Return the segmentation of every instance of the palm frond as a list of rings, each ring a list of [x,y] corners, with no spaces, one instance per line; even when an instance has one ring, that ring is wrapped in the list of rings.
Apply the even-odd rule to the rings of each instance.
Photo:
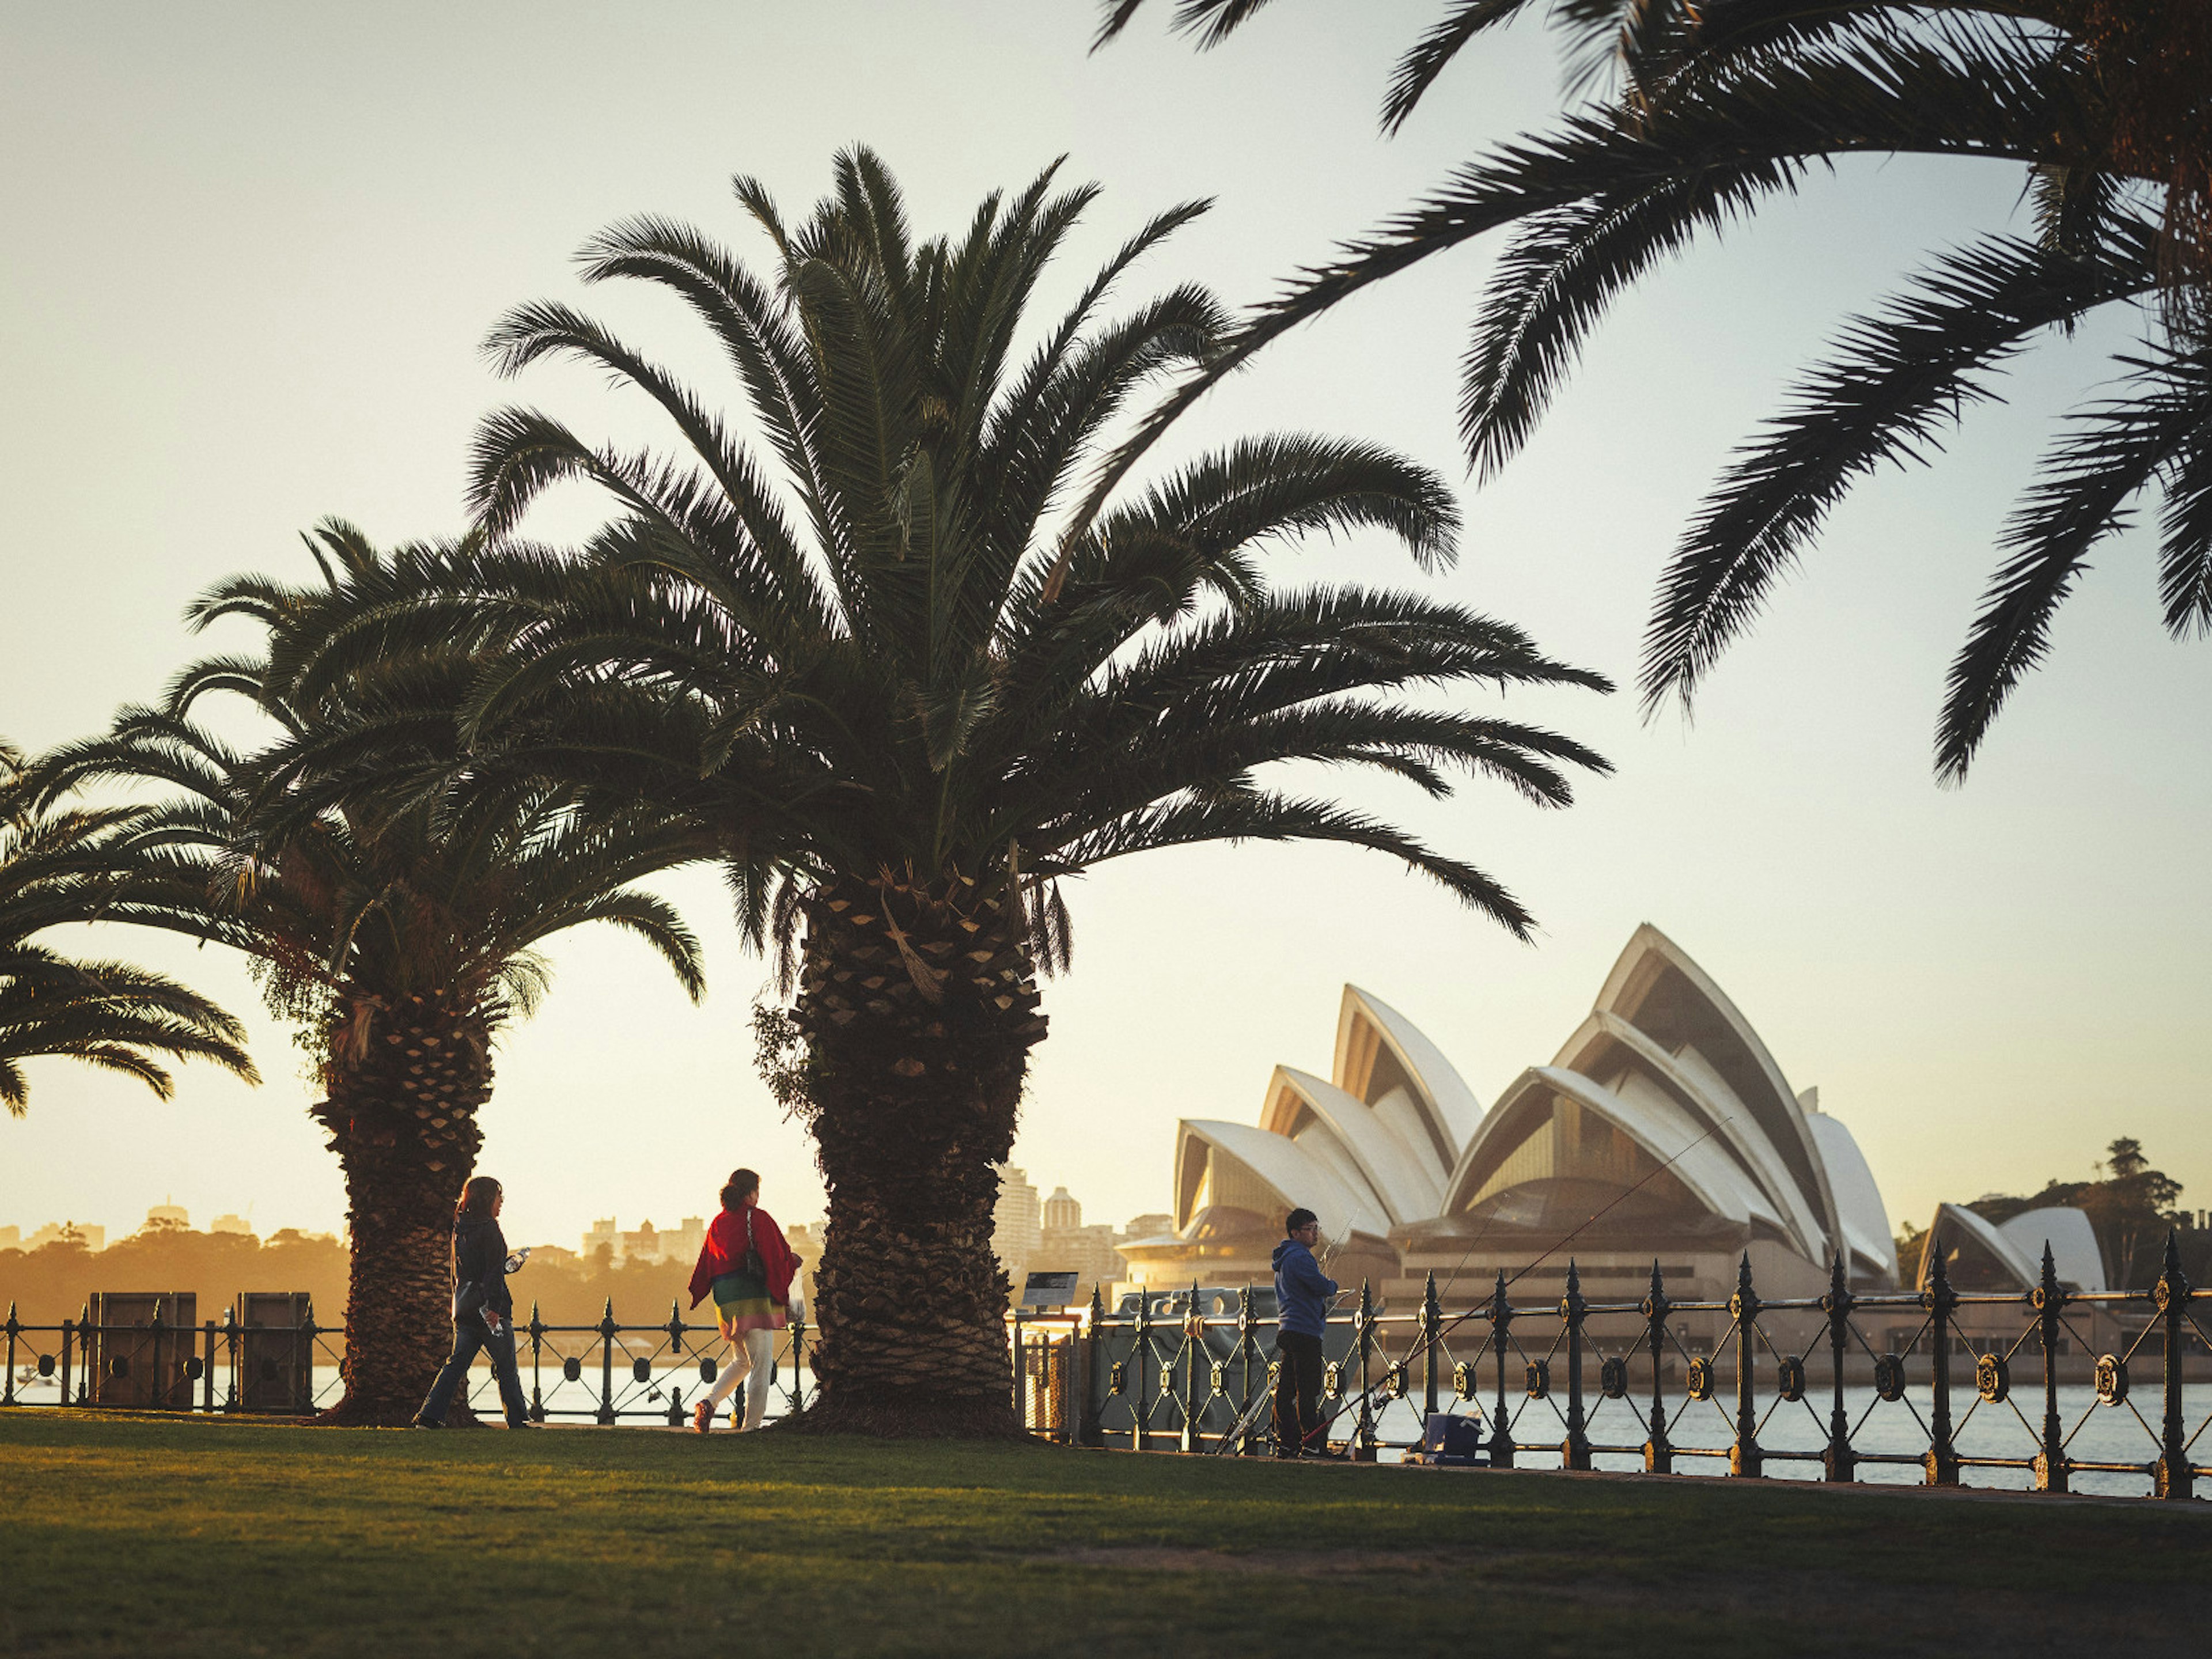
[[[2109,258],[2086,261],[2009,238],[1990,238],[1946,258],[1881,312],[1849,325],[1836,355],[1802,380],[1761,442],[1737,457],[1692,520],[1668,564],[1646,635],[1643,692],[1648,710],[1671,695],[1689,701],[1710,666],[1759,612],[1770,586],[1796,557],[1852,483],[1880,465],[1923,459],[1967,405],[1996,396],[1988,374],[2041,330],[2060,325],[2093,308],[2149,291],[2156,281],[2145,240],[2136,236]]]
[[[2212,354],[2122,359],[2136,371],[2124,394],[2085,411],[2044,460],[2020,510],[2008,525],[1999,544],[2005,554],[1967,639],[1949,672],[1936,742],[1937,775],[1953,782],[1963,777],[2001,708],[2020,680],[2045,655],[2053,614],[2077,581],[2096,544],[2124,527],[2130,500],[2212,440]]]

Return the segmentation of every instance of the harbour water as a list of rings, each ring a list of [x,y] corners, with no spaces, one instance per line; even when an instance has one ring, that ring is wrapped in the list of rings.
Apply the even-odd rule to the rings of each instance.
[[[2142,1474],[2076,1470],[2070,1488],[2086,1493],[2143,1497],[2152,1490],[2148,1466],[2159,1457],[2160,1400],[2154,1389],[2112,1407],[2100,1404],[2093,1388],[2080,1384],[2058,1389],[2058,1413],[2065,1450],[2074,1461],[2144,1465]],[[1999,1405],[1982,1402],[1969,1386],[1954,1390],[1951,1400],[1954,1444],[1960,1456],[2028,1461],[2039,1452],[2044,1402],[2039,1386],[2016,1391]],[[1759,1401],[1759,1442],[1768,1455],[1765,1474],[1775,1479],[1820,1480],[1832,1398],[1821,1391],[1794,1404],[1765,1394]],[[1934,1401],[1924,1386],[1885,1402],[1869,1388],[1846,1389],[1844,1398],[1854,1449],[1861,1453],[1920,1455],[1928,1449]],[[1666,1401],[1677,1474],[1725,1475],[1736,1429],[1732,1397],[1693,1402],[1671,1389]],[[1564,1401],[1507,1396],[1518,1468],[1558,1468],[1565,1432]],[[1587,1437],[1595,1444],[1640,1446],[1648,1437],[1649,1400],[1586,1399]],[[2191,1384],[2185,1391],[2187,1431],[2197,1436],[2191,1455],[2201,1463],[2212,1446],[2212,1385]],[[2035,1484],[2029,1468],[1966,1468],[1960,1484],[1977,1488],[2029,1491]],[[1406,1439],[1418,1431],[1419,1411],[1413,1401],[1394,1401],[1378,1419],[1377,1432],[1384,1439]],[[1862,1464],[1856,1477],[1866,1484],[1919,1485],[1925,1478],[1917,1464]],[[1593,1460],[1599,1469],[1634,1470],[1643,1468],[1640,1453],[1601,1452]],[[1784,1452],[1810,1455],[1803,1461],[1778,1458]]]

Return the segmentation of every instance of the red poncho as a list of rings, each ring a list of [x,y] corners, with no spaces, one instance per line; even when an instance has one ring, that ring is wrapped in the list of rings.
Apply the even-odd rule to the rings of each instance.
[[[750,1217],[753,1243],[765,1273],[766,1288],[771,1303],[780,1309],[788,1301],[791,1283],[799,1264],[781,1230],[765,1211],[755,1205],[741,1212],[722,1210],[713,1221],[690,1282],[690,1305],[695,1308],[707,1297],[716,1278],[742,1272],[746,1254],[745,1222]]]

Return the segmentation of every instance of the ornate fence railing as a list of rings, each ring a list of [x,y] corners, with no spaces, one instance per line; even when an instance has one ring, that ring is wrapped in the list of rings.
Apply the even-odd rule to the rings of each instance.
[[[2204,1329],[2212,1292],[2191,1289],[2170,1238],[2160,1277],[2148,1291],[2083,1293],[2063,1286],[2046,1248],[2039,1283],[2026,1294],[1963,1292],[1952,1287],[1939,1244],[1927,1288],[1901,1294],[1854,1291],[1838,1262],[1824,1296],[1761,1298],[1747,1253],[1728,1299],[1673,1299],[1657,1263],[1639,1300],[1592,1300],[1571,1263],[1556,1302],[1515,1304],[1503,1272],[1485,1302],[1447,1314],[1431,1273],[1419,1309],[1400,1315],[1380,1310],[1364,1285],[1355,1308],[1328,1320],[1322,1405],[1341,1454],[1368,1462],[1417,1446],[1426,1419],[1447,1409],[1479,1414],[1487,1462],[1736,1474],[1797,1474],[1830,1481],[1920,1480],[1924,1485],[2024,1484],[2057,1493],[2090,1486],[2188,1498],[2212,1455],[2212,1348]],[[1185,1294],[1140,1297],[1133,1312],[1109,1315],[1097,1295],[1079,1330],[1017,1329],[1015,1395],[1032,1430],[1088,1445],[1254,1455],[1273,1447],[1267,1411],[1273,1327],[1255,1317],[1249,1292],[1193,1287]]]
[[[6,1358],[0,1406],[306,1416],[334,1405],[342,1395],[343,1331],[318,1323],[305,1297],[288,1321],[257,1319],[234,1305],[220,1321],[170,1320],[165,1297],[149,1297],[150,1315],[143,1320],[106,1317],[88,1304],[78,1318],[55,1324],[24,1324],[12,1303],[0,1334]],[[686,1395],[696,1400],[718,1376],[723,1345],[715,1325],[686,1322],[673,1304],[667,1321],[653,1324],[622,1324],[608,1301],[599,1321],[591,1324],[547,1324],[533,1305],[530,1322],[515,1325],[519,1364],[534,1422],[570,1419],[605,1425],[648,1420],[678,1425],[688,1420]],[[730,1399],[732,1414],[741,1413],[746,1389],[767,1388],[769,1416],[806,1410],[815,1389],[804,1364],[808,1328],[802,1318],[780,1335],[774,1366],[767,1377],[749,1377]],[[480,1413],[497,1416],[497,1395],[487,1359],[480,1358],[470,1374],[469,1398]]]
[[[2191,1497],[2212,1454],[2212,1292],[2191,1287],[2170,1237],[2160,1279],[2147,1291],[2082,1293],[2062,1285],[2046,1249],[2039,1283],[2024,1295],[1956,1291],[1937,1243],[1929,1285],[1915,1293],[1855,1291],[1838,1264],[1821,1297],[1761,1297],[1747,1255],[1727,1299],[1674,1299],[1657,1263],[1639,1300],[1593,1299],[1571,1262],[1555,1302],[1514,1304],[1504,1273],[1485,1301],[1448,1313],[1431,1273],[1418,1310],[1393,1314],[1363,1285],[1356,1306],[1328,1320],[1322,1401],[1343,1454],[1367,1462],[1412,1449],[1429,1418],[1451,1408],[1478,1416],[1489,1463],[1805,1475],[1831,1481],[1917,1480],[1934,1486],[2010,1482],[2058,1492],[2088,1486]],[[1256,1455],[1270,1450],[1271,1323],[1256,1316],[1249,1291],[1141,1295],[1131,1313],[1109,1315],[1095,1293],[1087,1316],[1013,1319],[1014,1400],[1025,1426],[1056,1439],[1139,1450]],[[305,1297],[243,1297],[217,1322],[167,1317],[167,1298],[146,1297],[147,1318],[113,1317],[125,1298],[105,1298],[60,1325],[27,1325],[8,1311],[0,1405],[306,1415],[337,1401],[342,1333],[318,1323]],[[620,1322],[609,1301],[597,1323],[516,1327],[533,1419],[682,1424],[686,1400],[715,1380],[721,1345],[714,1325]],[[804,1321],[793,1322],[766,1379],[771,1412],[804,1412],[814,1398]],[[494,1410],[489,1368],[471,1371],[471,1401]]]

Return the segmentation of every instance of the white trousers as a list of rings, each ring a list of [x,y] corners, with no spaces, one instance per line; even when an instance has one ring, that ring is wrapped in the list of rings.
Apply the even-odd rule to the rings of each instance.
[[[769,1390],[767,1381],[775,1364],[775,1332],[765,1328],[746,1332],[742,1340],[728,1343],[728,1358],[707,1396],[708,1404],[717,1408],[750,1373],[759,1372],[760,1385],[748,1390],[743,1426],[745,1431],[756,1430],[761,1424]]]

